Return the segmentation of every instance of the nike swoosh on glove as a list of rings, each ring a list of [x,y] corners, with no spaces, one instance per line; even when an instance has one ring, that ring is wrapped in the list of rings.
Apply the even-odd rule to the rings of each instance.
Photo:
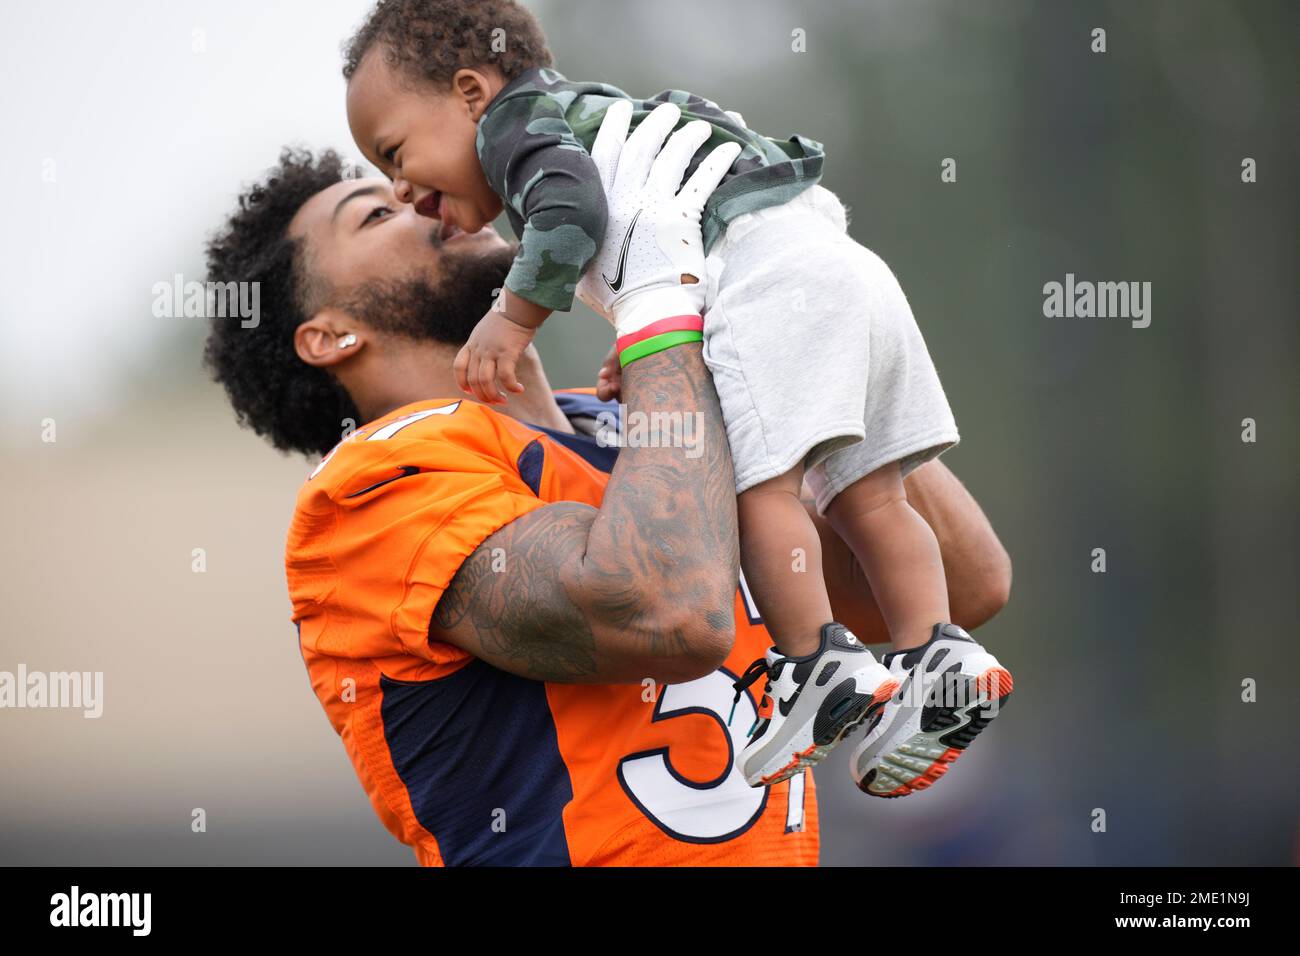
[[[577,295],[584,303],[614,323],[617,337],[632,334],[665,317],[702,314],[705,294],[704,256],[700,225],[704,205],[741,150],[740,144],[728,143],[715,148],[681,188],[677,188],[693,156],[712,133],[706,121],[691,122],[663,142],[680,118],[680,109],[674,104],[661,104],[627,137],[633,105],[620,99],[609,107],[591,151],[607,196],[608,220],[604,241],[578,284]],[[682,283],[683,274],[698,278],[697,283]]]

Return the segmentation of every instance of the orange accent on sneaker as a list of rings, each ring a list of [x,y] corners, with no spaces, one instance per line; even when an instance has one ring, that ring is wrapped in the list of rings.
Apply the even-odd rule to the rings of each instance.
[[[870,716],[878,706],[882,705],[888,701],[900,687],[900,681],[894,679],[890,679],[878,687],[864,716]]]
[[[956,761],[963,751],[956,748],[949,748],[924,772],[908,783],[901,785],[892,792],[876,795],[885,798],[905,796],[915,792],[923,791],[931,786],[948,771],[950,765]]]
[[[940,779],[964,752],[963,748],[949,748],[933,762],[929,768],[909,782],[901,785],[893,791],[878,796],[887,797],[898,797],[927,789]],[[990,700],[1002,700],[1011,694],[1013,689],[1013,679],[1009,671],[999,666],[988,669],[976,678],[977,693],[986,693]]]
[[[994,667],[988,669],[977,677],[976,682],[977,692],[987,693],[990,699],[1001,699],[1012,693],[1013,687],[1012,675],[1003,667]]]
[[[774,709],[772,698],[766,694],[761,698],[757,713],[760,718],[769,719],[772,717]]]
[[[762,777],[760,782],[764,785],[769,784],[774,781],[779,781],[779,779],[793,769],[797,769],[804,759],[812,754],[818,748],[815,744],[810,746],[803,751],[794,753],[790,762],[781,768],[771,774]]]

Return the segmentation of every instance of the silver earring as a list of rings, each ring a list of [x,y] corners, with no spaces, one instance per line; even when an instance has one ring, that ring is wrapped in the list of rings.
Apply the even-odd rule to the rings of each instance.
[[[354,346],[357,342],[357,338],[355,334],[348,333],[339,340],[338,347],[340,349],[345,349]]]

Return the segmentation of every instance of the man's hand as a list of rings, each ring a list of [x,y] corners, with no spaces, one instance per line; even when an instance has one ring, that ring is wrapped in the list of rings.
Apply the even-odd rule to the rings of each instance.
[[[601,401],[616,400],[621,396],[622,369],[618,357],[617,347],[613,346],[603,361],[599,371],[596,389],[596,395]]]
[[[608,221],[604,241],[578,285],[577,294],[582,301],[614,323],[617,336],[628,335],[664,317],[702,314],[704,300],[704,256],[699,223],[705,202],[740,152],[740,144],[728,143],[714,149],[685,184],[678,188],[692,157],[710,136],[709,124],[698,120],[676,131],[660,151],[665,137],[680,119],[680,110],[675,104],[661,104],[627,137],[632,109],[630,102],[619,100],[609,107],[591,151],[607,195]]]

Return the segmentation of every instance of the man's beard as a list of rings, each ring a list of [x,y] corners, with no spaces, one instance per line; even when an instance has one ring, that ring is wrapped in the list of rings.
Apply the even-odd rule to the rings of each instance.
[[[402,279],[373,280],[363,284],[339,305],[344,311],[374,330],[417,340],[429,340],[456,346],[464,345],[478,320],[491,308],[494,293],[502,287],[515,255],[514,245],[462,255],[442,255],[442,278],[436,283],[425,276]]]

